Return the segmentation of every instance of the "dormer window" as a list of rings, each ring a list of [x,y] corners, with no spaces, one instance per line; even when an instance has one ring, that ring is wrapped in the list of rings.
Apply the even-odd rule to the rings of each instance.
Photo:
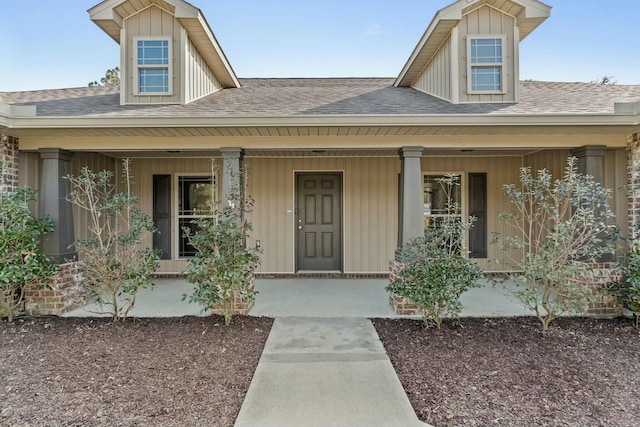
[[[469,36],[468,41],[468,87],[469,93],[476,94],[488,94],[505,93],[505,63],[504,46],[506,45],[504,36],[497,37],[493,36]]]
[[[136,93],[148,95],[166,95],[171,93],[171,69],[170,64],[171,52],[170,39],[154,37],[152,38],[142,38],[138,37],[134,38],[135,52],[134,64],[136,80]]]

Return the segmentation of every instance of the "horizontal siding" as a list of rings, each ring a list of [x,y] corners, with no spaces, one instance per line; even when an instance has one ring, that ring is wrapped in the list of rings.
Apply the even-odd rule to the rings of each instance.
[[[254,226],[254,240],[260,240],[264,252],[259,272],[294,272],[295,266],[295,214],[295,172],[311,171],[343,172],[343,196],[344,272],[386,272],[396,249],[397,215],[397,179],[400,163],[398,158],[250,158],[246,162],[250,169],[249,192],[256,200],[253,216]]]
[[[451,47],[451,36],[443,44],[438,52],[412,85],[416,89],[450,101],[452,100],[451,63],[452,48]]]

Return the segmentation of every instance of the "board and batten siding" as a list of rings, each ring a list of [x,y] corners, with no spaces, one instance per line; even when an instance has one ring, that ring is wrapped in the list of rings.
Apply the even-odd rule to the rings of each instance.
[[[490,242],[492,232],[498,232],[504,236],[509,235],[514,232],[509,226],[499,221],[498,214],[510,209],[510,201],[503,195],[502,188],[504,184],[518,183],[519,173],[522,162],[522,156],[493,156],[445,157],[430,157],[428,155],[422,158],[421,165],[423,174],[461,173],[462,194],[463,216],[467,218],[469,204],[467,186],[467,173],[486,173],[487,179],[487,237]],[[488,244],[487,259],[476,259],[481,268],[488,271],[501,271],[510,270],[508,259],[498,247]],[[510,257],[519,258],[520,254],[514,250]]]
[[[125,29],[126,37],[126,45],[124,55],[126,59],[126,67],[125,76],[127,85],[125,99],[126,104],[176,103],[181,101],[180,91],[182,76],[181,58],[183,54],[183,47],[181,43],[181,25],[173,15],[157,7],[152,6],[126,19]],[[172,80],[171,84],[173,93],[169,95],[142,96],[134,94],[135,80],[137,78],[133,62],[135,55],[134,37],[149,37],[147,36],[170,37],[170,47],[171,53],[170,64]]]
[[[458,40],[459,68],[458,72],[460,93],[459,99],[460,103],[487,102],[515,102],[515,86],[519,83],[516,71],[516,66],[518,59],[516,54],[517,48],[514,39],[515,19],[489,6],[483,6],[464,16],[458,25]],[[468,73],[467,38],[473,35],[487,35],[506,36],[506,45],[503,50],[503,55],[506,55],[504,74],[504,82],[507,92],[503,94],[469,94],[467,80]]]
[[[211,158],[166,158],[164,159],[132,159],[132,173],[134,178],[133,193],[140,197],[140,207],[148,216],[153,217],[153,175],[172,175],[171,186],[171,198],[172,202],[171,217],[171,225],[172,259],[160,261],[159,273],[182,273],[187,265],[187,260],[181,259],[176,259],[175,249],[176,237],[175,231],[178,225],[176,214],[176,198],[175,177],[182,174],[188,175],[211,176]],[[147,247],[152,247],[152,237],[148,236],[143,242]],[[218,186],[218,200],[220,197],[220,186]],[[217,162],[221,166],[221,159]]]
[[[626,188],[627,182],[627,163],[628,161],[626,149],[622,148],[610,149],[605,151],[604,164],[604,181],[601,185],[612,190],[612,196],[609,202],[610,209],[616,213],[616,218],[611,221],[617,225],[623,238],[628,236],[628,211],[627,204],[628,202]],[[524,160],[524,166],[531,167],[531,172],[535,176],[539,170],[544,168],[551,174],[554,179],[560,178],[564,175],[567,164],[567,160],[571,155],[570,150],[542,150],[542,151],[526,156]]]
[[[192,41],[188,38],[187,46],[185,78],[186,78],[186,103],[199,99],[223,88],[222,84],[218,80],[201,55]]]
[[[432,59],[411,86],[418,90],[452,102],[452,49],[451,36],[449,36]]]
[[[393,258],[397,245],[398,185],[398,175],[400,171],[400,162],[398,158],[375,157],[345,157],[341,158],[249,158],[245,160],[250,172],[248,192],[255,200],[255,207],[252,216],[254,228],[252,244],[259,239],[264,252],[258,272],[273,272],[290,273],[295,272],[295,172],[342,172],[343,186],[343,269],[345,273],[378,272],[388,272],[388,262]]]

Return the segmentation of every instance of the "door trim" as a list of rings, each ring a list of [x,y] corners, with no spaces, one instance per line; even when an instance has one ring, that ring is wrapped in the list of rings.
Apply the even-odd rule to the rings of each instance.
[[[293,212],[291,226],[293,229],[293,260],[294,274],[298,274],[302,271],[304,275],[317,273],[314,271],[299,270],[298,265],[298,249],[297,226],[295,210],[298,205],[298,175],[337,175],[340,177],[339,196],[340,205],[339,213],[341,221],[339,233],[341,241],[341,253],[339,259],[339,270],[318,271],[319,274],[338,273],[345,273],[345,251],[346,253],[345,228],[345,174],[345,170],[332,170],[294,169],[293,174]]]

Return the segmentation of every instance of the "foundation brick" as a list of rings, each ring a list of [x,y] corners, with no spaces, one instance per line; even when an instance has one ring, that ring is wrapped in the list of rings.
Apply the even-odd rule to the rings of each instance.
[[[31,315],[60,315],[65,312],[83,305],[86,299],[86,295],[79,268],[79,262],[73,262],[60,265],[59,273],[46,284],[31,285],[25,292],[25,311]],[[44,285],[48,285],[51,289],[42,289]]]

